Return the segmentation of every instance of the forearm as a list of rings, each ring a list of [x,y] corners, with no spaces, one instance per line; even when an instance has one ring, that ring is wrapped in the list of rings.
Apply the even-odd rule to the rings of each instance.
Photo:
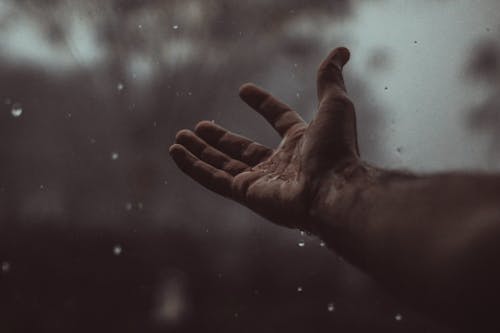
[[[409,176],[405,174],[381,172],[359,186],[347,187],[343,190],[323,193],[324,199],[315,216],[315,222],[320,237],[343,256],[401,296],[424,306],[447,307],[451,311],[461,311],[477,302],[493,302],[498,296],[499,287],[494,278],[500,278],[500,269],[497,264],[498,245],[500,241],[500,176],[460,174],[445,174],[429,176]],[[334,206],[327,204],[332,196],[342,197]],[[481,287],[488,283],[487,289]]]

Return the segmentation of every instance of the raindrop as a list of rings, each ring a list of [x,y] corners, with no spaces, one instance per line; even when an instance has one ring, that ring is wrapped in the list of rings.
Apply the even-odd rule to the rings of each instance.
[[[178,30],[179,29],[179,25],[174,25],[171,27],[175,30]]]
[[[305,232],[304,231],[300,231],[300,235],[303,236],[305,235]]]
[[[325,247],[325,242],[320,242],[320,246],[323,247]]]
[[[386,90],[388,90],[388,87],[386,86],[383,88]]]
[[[397,313],[394,318],[395,318],[396,321],[400,321],[404,318],[403,317],[400,313]]]
[[[127,202],[125,205],[125,209],[128,211],[131,211],[133,206],[131,202]]]
[[[119,245],[115,245],[113,248],[113,254],[117,256],[121,255],[123,251],[122,247]]]
[[[42,183],[39,187],[40,190],[44,190],[45,188],[45,187]]]
[[[300,292],[304,291],[303,290],[303,289],[300,285],[298,288],[297,286],[297,291]]]
[[[297,99],[298,98],[300,98],[300,94],[298,91],[296,94]]]
[[[396,150],[397,152],[397,153],[401,154],[403,151],[403,147],[399,146],[399,148],[398,146]]]
[[[137,205],[138,209],[141,210],[145,207],[144,206],[142,202],[138,202]]]
[[[138,27],[138,29],[142,29],[142,24],[139,24]]]
[[[335,309],[335,307],[333,303],[332,302],[327,305],[327,309],[329,312],[333,312]]]
[[[2,261],[1,267],[1,271],[4,273],[6,273],[10,271],[11,267],[10,263],[5,261],[3,263]]]
[[[125,87],[125,86],[124,84],[120,82],[121,83],[118,83],[116,88],[117,88],[118,91],[122,91]]]
[[[416,40],[415,39],[414,44],[418,44],[418,41]]]
[[[111,159],[113,160],[117,160],[119,157],[119,153],[116,152],[112,152],[111,155]]]
[[[21,116],[23,112],[23,108],[22,107],[19,103],[16,103],[12,105],[11,113],[13,117],[17,118]]]
[[[304,247],[305,246],[305,242],[303,241],[299,241],[298,244],[299,247]]]
[[[90,140],[89,140],[91,144],[95,144],[96,143],[96,139],[94,138],[90,138]]]

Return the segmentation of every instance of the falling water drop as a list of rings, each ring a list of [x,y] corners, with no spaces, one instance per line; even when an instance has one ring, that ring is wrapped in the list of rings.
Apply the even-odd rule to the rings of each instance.
[[[334,303],[332,302],[328,304],[327,307],[327,308],[329,312],[333,312],[335,309]]]
[[[305,242],[303,241],[299,241],[298,244],[299,247],[304,247],[305,246]]]
[[[4,273],[6,273],[10,271],[11,266],[9,262],[5,261],[3,263],[2,261],[1,267],[1,271]]]
[[[22,107],[19,103],[14,103],[11,110],[11,113],[13,117],[17,118],[21,116],[23,112],[23,108]]]
[[[115,245],[113,248],[113,254],[116,256],[118,256],[122,254],[123,250],[121,246],[122,245]]]

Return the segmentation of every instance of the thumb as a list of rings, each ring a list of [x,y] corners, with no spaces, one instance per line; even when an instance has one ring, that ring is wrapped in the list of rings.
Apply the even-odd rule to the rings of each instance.
[[[330,52],[330,53],[320,65],[318,70],[317,81],[318,98],[320,102],[325,98],[332,94],[339,93],[346,93],[346,90],[342,73],[342,69],[349,60],[350,58],[350,53],[348,49],[344,47],[339,47]]]
[[[318,70],[317,84],[319,104],[319,109],[308,129],[306,149],[309,160],[318,162],[316,163],[310,163],[313,171],[337,166],[343,164],[343,161],[359,157],[359,152],[357,140],[356,120],[354,106],[347,94],[342,73],[342,69],[349,59],[349,50],[343,47],[334,49],[321,64]]]

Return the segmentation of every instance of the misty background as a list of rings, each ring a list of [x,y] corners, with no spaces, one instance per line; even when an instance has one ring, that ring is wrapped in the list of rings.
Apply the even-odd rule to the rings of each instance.
[[[276,95],[310,120],[317,106],[315,80],[317,65],[334,46],[349,46],[352,56],[344,71],[347,88],[357,108],[361,155],[378,166],[429,172],[456,169],[498,171],[500,132],[500,2],[493,0],[434,0],[418,1],[384,0],[251,0],[104,0],[0,0],[0,331],[5,332],[84,332],[88,331],[155,332],[189,332],[202,329],[217,332],[269,332],[330,331],[443,332],[444,328],[386,295],[370,279],[345,262],[315,238],[275,226],[242,207],[208,192],[180,173],[166,153],[177,131],[206,118],[267,145],[275,146],[280,139],[265,122],[238,99],[238,87],[245,82],[255,82]]]

